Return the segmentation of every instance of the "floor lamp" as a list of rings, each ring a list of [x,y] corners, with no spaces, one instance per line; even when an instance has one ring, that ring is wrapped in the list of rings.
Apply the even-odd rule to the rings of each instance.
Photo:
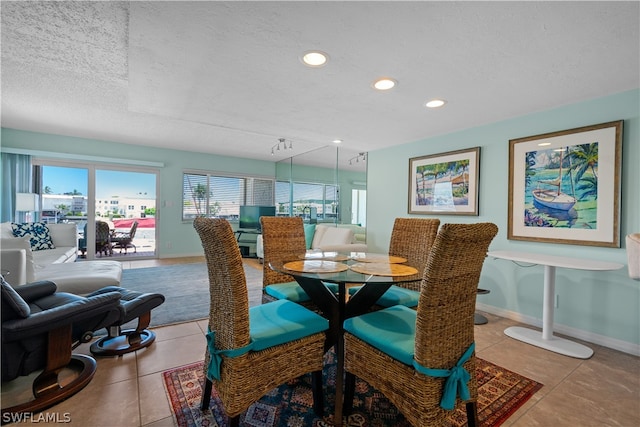
[[[25,222],[31,222],[33,219],[31,215],[32,212],[37,212],[39,205],[39,195],[35,193],[16,193],[16,212],[25,212],[24,218]],[[16,215],[16,220],[19,220],[18,215]]]

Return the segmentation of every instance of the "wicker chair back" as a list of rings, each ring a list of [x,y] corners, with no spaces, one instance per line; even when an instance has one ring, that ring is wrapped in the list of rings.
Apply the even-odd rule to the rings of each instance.
[[[194,221],[194,227],[200,236],[204,251],[209,276],[210,300],[209,330],[216,331],[216,348],[221,350],[239,348],[249,344],[249,307],[245,273],[239,248],[230,224],[224,219],[198,217]]]
[[[273,270],[269,267],[269,262],[280,261],[289,261],[305,254],[306,247],[303,221],[301,217],[260,217],[264,251],[263,274],[263,287],[273,284],[289,282],[294,280],[292,276],[280,273]]]
[[[440,219],[410,218],[396,218],[394,224],[390,241],[389,250],[389,255],[398,256],[406,258],[409,264],[418,268],[421,275],[423,274],[431,248],[435,240],[440,223]],[[420,281],[399,284],[397,285],[411,290],[420,291]]]

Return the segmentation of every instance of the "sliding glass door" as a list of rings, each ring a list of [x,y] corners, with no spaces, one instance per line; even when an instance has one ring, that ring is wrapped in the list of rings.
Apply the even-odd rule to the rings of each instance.
[[[157,171],[138,168],[110,167],[94,164],[78,164],[49,160],[37,159],[34,163],[34,175],[39,185],[42,200],[41,205],[40,219],[45,222],[74,222],[78,229],[80,259],[96,259],[95,230],[96,220],[108,223],[114,242],[107,254],[98,254],[98,259],[108,257],[113,259],[152,258],[157,256],[156,245],[156,193],[158,177]]]
[[[118,236],[117,243],[113,244],[112,256],[117,257],[124,256],[128,258],[135,257],[155,257],[157,253],[156,248],[156,187],[157,173],[132,170],[96,169],[95,198],[95,207],[96,219],[104,221],[109,223],[114,233]],[[132,241],[126,242],[130,236]]]

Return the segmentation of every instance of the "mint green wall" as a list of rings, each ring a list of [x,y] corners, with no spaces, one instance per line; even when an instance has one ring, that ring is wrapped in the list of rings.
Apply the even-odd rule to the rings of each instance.
[[[370,250],[386,252],[394,217],[407,217],[408,158],[478,146],[482,147],[480,174],[480,217],[440,216],[441,222],[465,222],[490,221],[499,225],[500,231],[492,245],[491,250],[520,250],[619,262],[625,264],[625,269],[612,272],[592,272],[558,269],[556,290],[559,296],[559,306],[555,311],[556,330],[616,348],[635,351],[640,347],[640,283],[627,278],[625,247],[618,249],[516,241],[507,240],[508,146],[511,139],[622,119],[624,123],[621,217],[621,232],[623,243],[625,234],[640,231],[640,90],[628,92],[509,120],[374,152],[368,153],[367,204],[367,242]],[[184,168],[275,176],[275,163],[267,162],[53,135],[2,128],[0,146],[55,153],[62,159],[79,155],[161,162],[158,213],[160,219],[159,240],[165,244],[158,249],[161,257],[181,256],[201,254],[200,244],[191,224],[181,222],[182,172]],[[491,290],[490,294],[479,297],[479,302],[489,305],[495,312],[535,324],[541,318],[543,267],[521,268],[507,261],[486,259],[480,286]]]
[[[257,175],[273,177],[275,173],[275,164],[271,162],[221,156],[167,149],[163,149],[110,142],[2,128],[2,150],[8,147],[52,153],[49,157],[72,160],[78,159],[83,156],[123,159],[164,163],[164,167],[159,168],[159,181],[157,214],[159,219],[158,224],[158,253],[161,258],[202,254],[201,243],[190,222],[182,222],[181,214],[182,196],[182,173],[184,169],[189,169]]]
[[[555,312],[556,329],[586,340],[637,352],[640,344],[640,282],[628,278],[624,235],[640,231],[640,90],[632,91],[580,103],[386,149],[370,152],[368,158],[367,242],[370,250],[387,251],[394,217],[409,217],[407,208],[408,192],[408,158],[479,146],[481,151],[479,198],[479,216],[439,216],[442,223],[463,223],[487,221],[497,224],[500,230],[490,249],[534,252],[624,263],[626,268],[611,272],[589,272],[557,268],[556,292],[559,296],[559,305]],[[507,219],[509,140],[534,135],[612,121],[624,119],[622,172],[621,227],[622,249],[507,240]],[[492,291],[478,298],[478,302],[491,306],[494,312],[534,324],[541,324],[542,308],[543,266],[524,268],[507,261],[487,258],[479,287]]]

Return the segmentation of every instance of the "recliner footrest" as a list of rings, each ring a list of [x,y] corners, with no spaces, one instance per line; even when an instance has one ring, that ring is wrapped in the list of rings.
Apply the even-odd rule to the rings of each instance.
[[[92,344],[90,350],[95,356],[109,356],[125,354],[149,346],[155,339],[155,333],[147,329],[151,318],[151,310],[164,302],[165,298],[162,294],[154,293],[144,293],[119,287],[109,286],[92,293],[94,295],[109,292],[117,292],[121,295],[120,300],[122,311],[121,319],[115,324],[108,328],[108,336],[102,338]],[[122,331],[121,326],[137,318],[138,323],[136,328]]]

